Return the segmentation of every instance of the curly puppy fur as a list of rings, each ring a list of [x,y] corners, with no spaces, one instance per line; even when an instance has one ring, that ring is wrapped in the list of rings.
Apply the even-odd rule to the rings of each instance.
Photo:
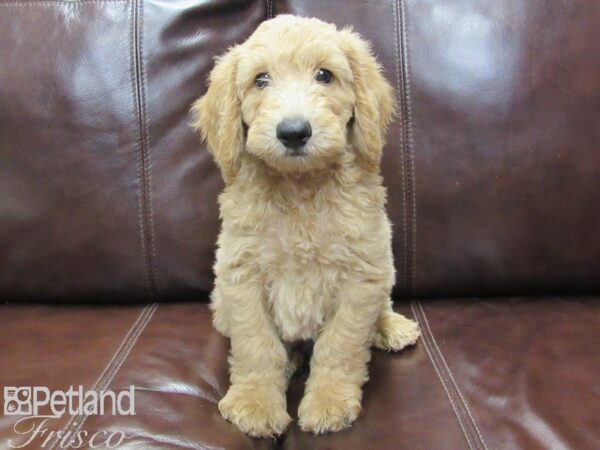
[[[231,386],[219,405],[221,414],[251,436],[273,436],[282,433],[291,420],[286,409],[286,390],[291,371],[287,344],[299,340],[315,339],[308,380],[298,412],[301,429],[315,433],[342,430],[355,420],[361,409],[362,386],[368,378],[367,365],[372,344],[385,350],[398,350],[417,341],[419,329],[416,323],[392,311],[390,293],[395,277],[391,248],[391,227],[385,211],[386,195],[379,169],[386,128],[394,110],[394,95],[367,43],[351,29],[340,29],[318,20],[284,15],[262,23],[251,37],[219,58],[210,76],[208,92],[193,105],[194,123],[220,167],[226,186],[219,198],[222,221],[215,266],[216,279],[211,304],[215,327],[231,340],[230,370]],[[292,152],[277,138],[277,125],[290,117],[309,123],[313,133],[299,152]],[[321,68],[333,74],[332,79],[324,78]]]

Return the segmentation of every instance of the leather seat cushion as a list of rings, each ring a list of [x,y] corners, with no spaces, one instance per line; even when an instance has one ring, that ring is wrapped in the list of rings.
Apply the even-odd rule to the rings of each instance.
[[[121,448],[279,448],[298,449],[341,448],[415,449],[468,448],[561,448],[600,449],[600,418],[597,413],[600,391],[600,354],[596,349],[600,338],[600,304],[598,297],[545,298],[473,299],[440,300],[398,305],[398,310],[419,320],[424,333],[417,346],[396,354],[374,351],[370,367],[370,380],[365,387],[363,414],[349,430],[317,438],[300,431],[295,424],[278,441],[247,438],[218,414],[217,403],[228,387],[227,340],[210,327],[210,313],[205,303],[179,303],[139,306],[72,306],[2,305],[0,316],[0,338],[3,343],[0,373],[1,386],[46,386],[53,390],[66,390],[70,385],[118,390],[136,385],[136,416],[92,416],[74,421],[68,430],[124,430],[129,436]],[[293,378],[289,391],[289,410],[294,418],[306,375],[302,372]],[[17,416],[0,417],[0,446],[19,441],[12,428]],[[67,429],[68,419],[52,422],[50,429]]]

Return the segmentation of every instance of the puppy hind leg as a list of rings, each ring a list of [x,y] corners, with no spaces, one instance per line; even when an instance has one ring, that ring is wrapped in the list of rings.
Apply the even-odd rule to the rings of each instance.
[[[393,311],[391,300],[388,300],[376,323],[376,331],[373,340],[373,344],[376,348],[388,351],[398,351],[408,346],[415,344],[420,335],[420,329],[418,323],[400,314]]]

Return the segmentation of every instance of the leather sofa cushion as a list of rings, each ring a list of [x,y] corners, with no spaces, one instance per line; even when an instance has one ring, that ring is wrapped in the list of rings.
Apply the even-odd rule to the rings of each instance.
[[[213,56],[247,37],[264,18],[264,3],[256,1],[191,2],[187,1],[65,1],[0,1],[0,194],[0,298],[16,300],[74,301],[115,301],[122,299],[192,298],[211,288],[212,263],[218,227],[216,197],[222,187],[219,174],[210,157],[190,128],[189,107],[204,92],[206,75],[213,65]]]
[[[389,132],[383,167],[389,194],[389,213],[394,224],[394,250],[398,277],[397,296],[409,297],[586,293],[599,291],[600,210],[594,207],[600,187],[600,158],[597,153],[600,73],[596,60],[600,13],[596,0],[499,2],[493,0],[369,1],[244,0],[190,1],[0,1],[0,267],[0,298],[49,300],[190,299],[211,289],[213,252],[218,228],[216,196],[223,185],[210,157],[189,128],[189,106],[204,91],[213,56],[244,40],[262,20],[286,12],[316,16],[341,25],[353,24],[372,44],[397,92],[401,115]]]
[[[378,449],[529,449],[570,448],[595,450],[600,447],[600,420],[598,415],[600,359],[596,344],[600,341],[600,297],[548,297],[441,300],[398,305],[399,311],[418,319],[425,334],[416,346],[394,355],[375,350],[370,365],[370,379],[364,388],[364,412],[349,430],[316,438],[299,430],[294,424],[279,441],[250,439],[220,417],[216,405],[228,388],[227,341],[211,328],[207,304],[184,303],[138,306],[2,306],[0,317],[0,342],[4,343],[0,363],[0,386],[46,386],[52,389],[66,389],[69,385],[98,386],[117,390],[136,385],[136,416],[88,416],[81,428],[90,432],[106,429],[126,431],[130,437],[121,448],[169,449],[194,448]],[[295,375],[289,390],[288,409],[295,418],[306,372]],[[12,429],[15,416],[1,416],[0,421],[0,446],[5,447],[8,439],[17,439]],[[56,430],[66,426],[67,420],[53,424]]]

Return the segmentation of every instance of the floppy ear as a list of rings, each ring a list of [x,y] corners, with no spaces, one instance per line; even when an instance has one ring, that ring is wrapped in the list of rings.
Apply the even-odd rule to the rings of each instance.
[[[356,149],[366,162],[370,170],[378,171],[385,139],[387,127],[395,111],[395,98],[393,89],[382,74],[382,68],[376,60],[368,42],[362,39],[360,35],[350,29],[343,29],[341,33],[342,46],[350,64],[353,75],[353,87],[355,96],[354,119],[350,133],[350,138]]]
[[[243,132],[240,102],[236,85],[236,77],[239,54],[239,47],[233,47],[224,55],[216,60],[216,64],[209,76],[209,86],[206,94],[194,103],[192,107],[193,120],[192,127],[200,132],[202,139],[207,145],[221,171],[224,180],[227,185],[232,183],[239,169],[240,159],[243,143]]]

